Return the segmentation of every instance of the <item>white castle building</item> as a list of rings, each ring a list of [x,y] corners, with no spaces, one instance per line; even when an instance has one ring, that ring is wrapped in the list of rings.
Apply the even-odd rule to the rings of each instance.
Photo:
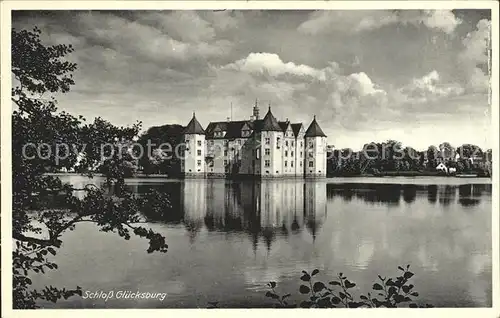
[[[194,113],[192,119],[185,128],[183,136],[184,146],[181,152],[181,174],[186,177],[241,177],[274,178],[278,177],[311,178],[326,177],[327,137],[318,124],[315,117],[307,129],[300,123],[292,123],[288,120],[279,122],[272,113],[271,106],[262,120],[259,116],[259,108],[256,102],[253,108],[253,114],[249,120],[212,122],[204,129],[198,121]]]

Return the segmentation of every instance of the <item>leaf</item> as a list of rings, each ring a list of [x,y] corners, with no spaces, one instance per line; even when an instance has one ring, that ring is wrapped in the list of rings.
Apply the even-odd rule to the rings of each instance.
[[[276,286],[276,282],[273,281],[269,283],[269,285],[271,288],[275,288]]]
[[[417,304],[416,304],[413,303],[408,306],[411,308],[418,308]]]
[[[411,272],[405,272],[404,274],[404,278],[409,279],[413,276],[415,275]]]
[[[312,302],[308,301],[303,301],[300,303],[300,307],[303,308],[311,308],[313,304]]]
[[[409,295],[415,296],[413,297],[418,297],[419,295],[419,293],[417,292],[413,292]]]
[[[336,285],[340,286],[341,285],[340,282],[336,281],[330,281],[329,284],[332,285]]]
[[[389,296],[393,295],[396,295],[397,293],[397,291],[396,287],[392,286],[391,287],[390,286],[388,290],[388,294]]]
[[[356,284],[351,282],[348,280],[345,281],[345,286],[347,289],[352,288],[356,286]]]
[[[398,268],[399,270],[404,271],[404,269],[400,266],[398,266]]]
[[[306,274],[302,275],[300,279],[303,281],[308,281],[306,282],[310,281],[311,277],[308,273],[304,273]]]
[[[375,283],[372,288],[375,290],[383,290],[383,289],[382,285],[381,285],[377,283]]]
[[[360,299],[364,300],[368,300],[368,297],[367,297],[363,295],[362,296],[361,294]]]
[[[404,302],[405,300],[404,296],[400,295],[396,295],[395,294],[394,299],[397,303]]]
[[[402,289],[404,293],[408,293],[410,290],[409,286],[404,285],[403,287],[402,285]]]
[[[282,299],[283,300],[291,296],[291,294],[286,294],[281,297]]]
[[[348,307],[351,308],[357,308],[365,304],[362,303],[356,302],[348,302]]]
[[[55,250],[51,247],[48,247],[47,249],[52,255],[56,255],[56,254]]]
[[[325,283],[319,282],[315,282],[313,286],[313,290],[314,292],[318,292],[326,288],[327,287],[323,284]]]
[[[318,269],[314,269],[312,273],[311,272],[311,276],[314,276],[319,273],[319,270]]]
[[[301,285],[299,288],[299,292],[302,294],[308,294],[310,292],[310,288],[309,287],[305,285]]]
[[[331,299],[331,302],[334,304],[339,304],[341,302],[340,298],[339,298],[335,296],[334,295]]]
[[[345,299],[347,297],[346,294],[345,294],[341,292],[339,292],[339,295],[341,299]]]

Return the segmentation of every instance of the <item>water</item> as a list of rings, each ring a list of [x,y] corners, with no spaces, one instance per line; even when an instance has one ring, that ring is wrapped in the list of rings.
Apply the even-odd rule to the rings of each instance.
[[[166,236],[169,252],[146,254],[147,242],[137,238],[126,241],[114,234],[101,232],[91,223],[83,223],[63,236],[63,246],[55,258],[59,269],[33,279],[36,287],[46,284],[62,287],[81,286],[84,291],[102,291],[163,292],[169,295],[162,301],[155,299],[85,299],[76,297],[55,304],[41,303],[46,308],[205,308],[210,301],[218,301],[221,307],[267,307],[274,304],[264,296],[268,281],[277,281],[280,294],[292,293],[292,300],[299,300],[298,290],[301,270],[320,269],[319,278],[327,281],[340,271],[358,285],[355,294],[368,292],[378,275],[389,276],[398,274],[397,266],[410,264],[414,274],[413,283],[420,294],[419,301],[441,307],[490,307],[492,302],[491,212],[492,187],[480,179],[429,178],[381,178],[355,179],[347,178],[314,182],[294,181],[231,182],[223,180],[185,180],[137,179],[129,181],[129,187],[140,194],[153,187],[171,194],[174,208],[163,219],[147,225]],[[77,187],[89,181],[77,176],[65,177]]]

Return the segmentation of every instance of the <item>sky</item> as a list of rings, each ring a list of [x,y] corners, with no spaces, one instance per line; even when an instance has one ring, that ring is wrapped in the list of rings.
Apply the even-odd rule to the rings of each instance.
[[[223,11],[21,11],[13,12],[12,23],[15,29],[31,29],[35,26],[42,30],[42,41],[47,44],[72,44],[76,50],[67,58],[79,66],[73,77],[76,83],[69,93],[57,95],[59,109],[91,119],[100,116],[117,125],[131,125],[139,119],[145,128],[167,124],[187,124],[194,113],[204,128],[212,121],[249,119],[256,99],[263,117],[270,104],[273,113],[278,119],[304,123],[307,128],[314,115],[328,137],[328,143],[337,147],[359,149],[366,143],[394,139],[420,150],[446,141],[456,146],[469,142],[490,149],[493,141],[489,97],[488,46],[490,35],[491,14],[489,10],[406,10],[340,11],[336,10],[262,11],[227,10]]]

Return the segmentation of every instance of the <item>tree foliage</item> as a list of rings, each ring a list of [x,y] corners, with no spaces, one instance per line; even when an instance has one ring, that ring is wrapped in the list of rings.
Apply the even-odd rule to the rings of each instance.
[[[280,295],[276,292],[277,282],[270,282],[268,286],[270,290],[266,293],[266,297],[270,298],[276,301],[276,307],[283,308],[353,308],[389,308],[406,307],[415,308],[419,307],[424,308],[428,308],[433,306],[426,304],[422,305],[415,302],[415,298],[420,294],[414,289],[414,285],[410,283],[410,280],[415,274],[409,270],[410,264],[405,267],[399,266],[400,274],[393,278],[388,278],[378,275],[378,282],[374,283],[372,287],[373,291],[366,294],[360,294],[357,298],[354,292],[356,289],[356,283],[350,281],[343,273],[339,273],[335,279],[327,283],[315,279],[314,277],[320,273],[319,269],[315,269],[311,272],[303,271],[300,279],[299,294],[305,295],[308,298],[297,304],[290,302],[289,298],[291,294]]]
[[[119,155],[123,144],[136,138],[140,128],[140,123],[130,127],[117,127],[99,117],[89,125],[82,116],[77,117],[57,110],[55,94],[67,93],[74,84],[73,73],[77,68],[77,64],[66,61],[65,57],[74,51],[70,45],[45,46],[41,41],[39,28],[32,31],[12,29],[12,73],[14,78],[11,98],[14,105],[12,117],[12,166],[13,180],[12,229],[15,246],[13,253],[13,305],[15,309],[37,308],[37,300],[41,299],[55,302],[59,299],[83,293],[81,287],[77,286],[70,289],[48,286],[41,290],[31,289],[31,275],[57,269],[57,265],[51,259],[62,245],[61,236],[64,232],[73,230],[80,222],[93,222],[103,231],[116,233],[128,241],[133,234],[149,241],[148,253],[156,251],[166,252],[168,247],[163,236],[139,225],[144,221],[143,210],[153,211],[168,208],[168,198],[159,193],[149,193],[142,197],[137,197],[125,189],[123,178],[127,175],[124,163],[128,157]],[[76,166],[91,177],[94,168],[104,163],[107,186],[100,187],[89,185],[77,190],[68,184],[63,184],[59,178],[46,174],[64,168],[69,169]],[[115,156],[103,156],[102,145],[107,145],[107,150]],[[74,195],[76,190],[86,192],[82,200]],[[115,191],[110,191],[111,185]]]

